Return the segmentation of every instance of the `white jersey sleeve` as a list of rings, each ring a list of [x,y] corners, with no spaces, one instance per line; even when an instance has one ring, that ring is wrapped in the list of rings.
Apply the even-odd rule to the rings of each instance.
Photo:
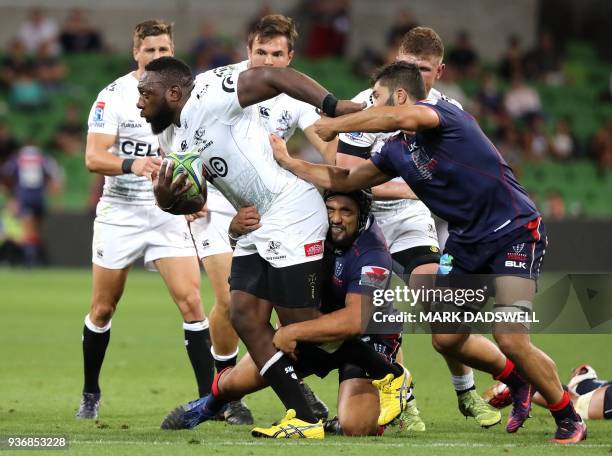
[[[205,94],[206,101],[204,105],[206,110],[224,124],[231,125],[237,122],[243,114],[243,109],[240,104],[238,98],[238,77],[241,70],[234,66],[229,66],[221,67],[204,73],[196,77],[196,81],[194,89],[196,98]]]
[[[117,82],[113,82],[101,91],[98,95],[90,111],[88,119],[88,133],[100,133],[112,135],[117,135],[121,118],[119,107],[120,108],[122,104],[116,101],[117,95]]]
[[[339,140],[346,145],[362,149],[369,149],[373,146],[377,139],[377,133],[349,132],[351,133],[341,133],[339,136]],[[361,92],[354,97],[353,97],[352,101],[359,103],[366,102],[368,108],[373,105],[372,92],[371,88]],[[339,146],[339,152],[341,152],[341,146]]]

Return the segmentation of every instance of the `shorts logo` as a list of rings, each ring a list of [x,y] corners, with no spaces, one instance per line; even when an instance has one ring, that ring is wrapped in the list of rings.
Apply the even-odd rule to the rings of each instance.
[[[316,242],[307,244],[304,245],[305,256],[307,257],[319,255],[323,254],[323,241],[321,240]]]
[[[182,141],[180,146],[182,151],[185,151],[187,147],[187,142],[188,141],[184,140]]]
[[[103,250],[101,249],[97,249],[96,253],[98,258],[102,259],[104,255]]]
[[[103,118],[105,106],[105,102],[99,101],[97,101],[95,106],[93,118],[94,123],[95,122],[100,122],[104,119]]]
[[[430,251],[434,253],[439,253],[440,251],[438,247],[434,246],[430,246]]]
[[[316,295],[317,285],[317,274],[315,273],[310,273],[307,278],[308,284],[310,288],[311,294],[311,299],[315,299]]]
[[[520,267],[518,266],[509,266],[508,263],[515,262],[519,263],[527,261],[528,255],[524,253],[520,253],[524,250],[525,243],[522,243],[512,246],[512,251],[506,253],[507,260],[512,260],[510,261],[506,261],[506,266],[513,267]]]
[[[269,241],[266,253],[274,255],[279,255],[279,250],[281,246],[281,242],[277,241]]]
[[[259,108],[259,112],[261,116],[265,118],[269,118],[270,116],[270,108],[264,106],[260,106]]]
[[[380,289],[384,289],[387,283],[390,273],[388,269],[376,266],[364,266],[361,270],[361,278],[359,284],[363,286],[368,286]]]
[[[208,239],[206,239],[201,242],[202,248],[206,249],[206,248],[210,247],[210,243]]]
[[[507,260],[506,262],[505,260],[505,267],[517,268],[526,270],[526,263],[524,262],[515,261],[511,260]]]

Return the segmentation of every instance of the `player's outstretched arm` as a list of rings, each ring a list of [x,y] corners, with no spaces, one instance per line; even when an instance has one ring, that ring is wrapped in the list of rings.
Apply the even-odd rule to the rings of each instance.
[[[335,118],[322,118],[315,122],[315,132],[325,141],[330,141],[339,133],[356,131],[363,132],[391,132],[399,130],[408,131],[415,131],[431,129],[439,126],[439,117],[433,109],[420,105],[412,106],[372,107],[363,111]]]
[[[241,72],[238,79],[238,99],[241,106],[246,107],[274,97],[281,93],[285,93],[293,98],[307,103],[320,109],[328,116],[337,116],[359,111],[365,108],[365,103],[357,103],[347,100],[336,100],[330,92],[308,76],[291,68],[278,68],[256,67]]]
[[[334,166],[311,163],[293,158],[289,155],[284,141],[276,135],[270,134],[270,140],[275,158],[281,166],[295,174],[299,177],[317,186],[327,189],[347,192],[359,189],[372,187],[388,181],[392,178],[381,171],[369,160],[358,166],[350,170]]]

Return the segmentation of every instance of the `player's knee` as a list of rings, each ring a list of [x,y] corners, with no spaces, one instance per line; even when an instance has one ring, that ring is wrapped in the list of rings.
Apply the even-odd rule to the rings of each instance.
[[[359,417],[354,416],[352,417],[339,417],[339,423],[342,429],[343,435],[356,437],[361,436],[376,436],[378,431],[377,417],[368,420],[368,419],[361,416]]]
[[[526,355],[528,356],[533,347],[531,343],[528,335],[524,334],[508,332],[509,333],[496,333],[494,337],[500,350],[507,356],[513,359],[519,358]]]
[[[250,306],[245,306],[240,303],[233,303],[229,309],[229,319],[232,326],[239,335],[249,330],[253,321],[252,316],[253,312]]]
[[[184,316],[187,314],[195,315],[193,314],[203,314],[202,307],[201,298],[200,293],[198,288],[194,287],[182,296],[177,299],[177,304],[181,310]]]
[[[437,352],[443,354],[453,353],[456,349],[457,344],[457,340],[454,335],[442,334],[434,334],[432,337],[432,345]]]
[[[90,310],[89,315],[90,319],[94,325],[101,327],[106,326],[111,319],[113,315],[116,308],[116,303],[109,303],[99,302],[94,301]]]

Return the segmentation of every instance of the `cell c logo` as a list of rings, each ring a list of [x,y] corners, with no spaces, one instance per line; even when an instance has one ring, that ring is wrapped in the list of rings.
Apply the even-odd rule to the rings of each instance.
[[[227,164],[225,160],[219,157],[212,157],[209,161],[211,167],[215,173],[219,177],[224,177],[227,175],[228,169]]]

